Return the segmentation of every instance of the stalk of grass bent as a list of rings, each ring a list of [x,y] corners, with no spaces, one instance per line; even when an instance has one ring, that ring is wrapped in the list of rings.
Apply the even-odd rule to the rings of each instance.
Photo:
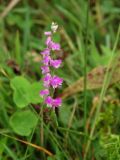
[[[1,20],[6,17],[11,10],[18,4],[19,1],[20,3],[20,0],[12,0],[5,9],[0,15],[0,20]]]
[[[77,106],[77,101],[75,97],[75,102],[72,109],[72,112],[68,121],[68,125],[66,130],[65,139],[64,137],[65,146],[67,146],[67,142],[69,134],[69,129],[71,128],[74,116],[76,109],[78,105]]]
[[[98,119],[99,115],[102,105],[103,99],[107,90],[112,74],[116,65],[113,60],[115,60],[116,57],[117,59],[117,54],[115,57],[114,53],[116,49],[119,39],[120,31],[120,24],[118,30],[116,40],[114,44],[113,50],[112,51],[112,55],[108,65],[106,74],[104,80],[103,85],[100,96],[100,100],[98,105],[96,111],[95,117],[92,125],[90,134],[87,144],[85,148],[86,148],[85,151],[84,156],[84,160],[86,160],[87,156],[87,154],[89,150],[91,143],[94,133],[96,125],[97,117]],[[109,70],[112,65],[112,70],[110,73]]]
[[[53,155],[51,152],[44,148],[40,146],[38,146],[35,144],[25,141],[15,137],[13,137],[4,133],[0,132],[0,134],[4,136],[15,140],[25,144],[29,146],[33,147],[39,150],[44,152],[50,156],[54,156]]]

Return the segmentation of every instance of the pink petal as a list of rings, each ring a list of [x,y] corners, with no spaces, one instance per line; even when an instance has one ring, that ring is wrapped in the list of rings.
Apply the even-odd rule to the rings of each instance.
[[[50,56],[45,56],[43,59],[43,64],[48,65],[49,65],[50,60],[51,60]]]
[[[48,72],[43,79],[44,85],[46,87],[50,87],[51,77],[51,76]]]
[[[47,37],[47,39],[45,43],[48,47],[49,49],[49,45],[50,45],[52,41],[51,36]]]
[[[41,53],[43,56],[49,56],[50,54],[50,50],[48,49],[43,50]]]
[[[54,98],[52,104],[53,108],[61,106],[62,101],[61,98],[56,98],[55,100]]]
[[[41,67],[42,73],[43,74],[45,74],[50,72],[49,67],[47,66],[43,66]]]
[[[54,50],[60,50],[60,45],[61,44],[52,42],[51,45],[51,49]]]
[[[51,36],[52,32],[51,34],[51,31],[46,31],[48,32],[44,32],[44,35],[49,36]]]
[[[56,88],[62,85],[63,79],[57,76],[53,76],[51,79],[51,82],[50,83],[53,88]]]
[[[45,100],[45,104],[47,104],[47,106],[52,107],[53,101],[52,97],[48,96]]]
[[[50,60],[50,65],[55,68],[59,68],[62,62],[62,60]]]
[[[49,94],[49,90],[47,89],[42,90],[40,92],[40,94],[43,98],[44,95],[48,95]]]

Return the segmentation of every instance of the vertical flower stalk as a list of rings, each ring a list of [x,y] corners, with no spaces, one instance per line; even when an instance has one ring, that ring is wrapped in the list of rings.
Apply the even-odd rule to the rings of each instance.
[[[62,85],[63,81],[64,80],[56,75],[52,75],[52,72],[53,68],[56,69],[58,69],[60,66],[62,62],[62,60],[60,59],[54,59],[53,56],[55,51],[59,51],[61,48],[59,43],[55,43],[52,39],[54,33],[57,31],[58,25],[54,23],[52,23],[51,27],[51,31],[44,32],[44,34],[46,37],[46,42],[45,40],[46,47],[41,53],[41,54],[43,58],[42,62],[43,66],[41,66],[41,68],[43,76],[43,84],[45,88],[45,89],[40,91],[40,97],[41,95],[44,99],[44,103],[48,106],[52,108],[55,108],[61,106],[62,101],[60,97],[54,98],[52,96],[51,91],[51,89],[53,94],[54,92],[54,90]]]

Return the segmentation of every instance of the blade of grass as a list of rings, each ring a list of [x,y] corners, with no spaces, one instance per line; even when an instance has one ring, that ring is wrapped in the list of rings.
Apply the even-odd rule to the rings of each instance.
[[[63,29],[61,29],[61,34],[63,35],[67,42],[71,50],[74,52],[76,51],[76,49],[75,45],[74,45],[72,40],[65,30]]]
[[[85,125],[86,127],[87,112],[87,61],[88,47],[88,35],[89,21],[89,0],[87,1],[87,5],[86,8],[87,6],[86,13],[86,23],[85,28],[86,34],[85,39],[85,43],[84,48],[85,46],[84,53],[84,131],[86,134],[86,129]],[[86,136],[84,142],[85,144],[86,141]]]
[[[5,144],[3,144],[4,147],[10,157],[14,160],[18,160],[18,159],[14,152]]]
[[[20,38],[19,31],[16,32],[15,43],[15,57],[17,62],[21,67],[22,63],[20,62],[22,62],[21,57],[21,53],[20,49],[21,51],[20,47],[21,49]]]
[[[72,21],[70,22],[72,22],[81,28],[81,24],[79,20],[80,19],[78,19],[69,11],[61,6],[57,5],[56,4],[56,8],[60,11],[67,17]]]
[[[78,104],[76,99],[75,97],[75,102],[72,109],[72,112],[68,121],[68,125],[66,130],[65,139],[64,137],[65,146],[67,146],[67,142],[69,134],[69,130],[71,127],[73,120],[76,109],[78,105],[76,104]]]
[[[24,31],[23,42],[23,49],[22,53],[23,52],[22,57],[23,61],[25,59],[25,55],[27,51],[30,37],[30,28],[31,30],[30,25],[30,15],[31,13],[29,5],[28,6],[27,1],[24,1],[24,4],[26,9],[25,16],[25,22],[24,29],[23,33]]]
[[[58,127],[59,130],[63,131],[67,132],[66,131],[70,133],[76,134],[77,135],[81,135],[79,136],[83,135],[81,136],[87,136],[82,132],[76,131],[72,129],[62,128],[64,127]]]

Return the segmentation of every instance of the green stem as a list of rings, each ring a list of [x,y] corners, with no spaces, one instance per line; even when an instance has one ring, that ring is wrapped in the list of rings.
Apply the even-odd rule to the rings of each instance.
[[[85,129],[86,124],[87,114],[87,59],[88,45],[88,29],[89,25],[88,27],[89,23],[89,0],[88,0],[87,5],[87,10],[86,21],[85,32],[86,30],[85,40],[85,44],[84,48],[85,46],[84,53],[84,131],[86,134],[86,127]],[[86,138],[85,136],[85,140],[86,142]]]

